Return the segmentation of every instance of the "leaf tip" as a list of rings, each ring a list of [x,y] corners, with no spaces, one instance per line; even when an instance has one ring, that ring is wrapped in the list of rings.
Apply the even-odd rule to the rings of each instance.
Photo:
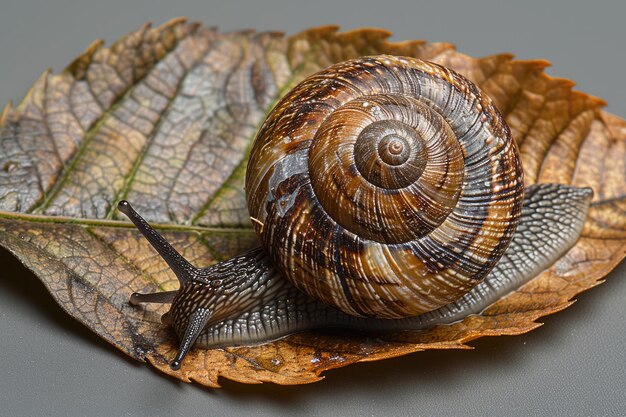
[[[374,27],[365,27],[345,31],[342,35],[348,38],[366,36],[371,38],[375,38],[381,40],[385,40],[393,35],[393,32],[385,29]]]
[[[188,18],[183,16],[179,16],[171,19],[167,21],[155,28],[155,31],[162,32],[170,30],[174,30],[179,27],[188,24],[190,27],[190,31],[193,32],[203,25],[199,22],[192,22],[188,23]],[[152,25],[152,21],[148,22]],[[148,30],[151,26],[147,28]]]
[[[549,67],[552,65],[551,61],[550,61],[546,59],[536,59],[531,61],[537,69],[544,69]]]
[[[8,101],[7,103],[0,114],[0,127],[2,127],[5,123],[10,114],[13,112],[14,107],[12,101]]]
[[[188,20],[188,18],[183,16],[179,16],[171,19],[165,22],[161,27],[165,28],[166,27],[170,27],[177,26],[183,24],[185,24]],[[196,23],[199,24],[201,23]]]
[[[302,38],[300,37],[316,39],[322,38],[331,34],[338,32],[340,28],[338,25],[325,25],[321,26],[315,27],[299,32],[291,37],[294,38]]]
[[[73,60],[63,71],[72,75],[75,79],[80,80],[85,78],[86,73],[87,69],[92,61],[93,57],[100,48],[104,45],[104,39],[97,39],[90,44],[85,50],[85,51]]]
[[[608,104],[609,103],[605,100],[599,97],[590,95],[587,95],[590,100],[592,100],[597,107],[606,107]]]

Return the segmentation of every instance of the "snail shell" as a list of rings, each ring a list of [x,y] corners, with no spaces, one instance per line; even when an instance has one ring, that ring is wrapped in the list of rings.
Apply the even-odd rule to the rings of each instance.
[[[438,308],[463,296],[488,274],[508,246],[519,221],[523,196],[523,175],[518,153],[507,126],[489,98],[484,97],[473,84],[460,75],[438,65],[414,59],[380,55],[337,64],[305,80],[280,101],[259,132],[250,159],[246,180],[249,213],[264,225],[254,224],[264,248],[294,286],[319,300],[352,315],[387,318],[409,317]]]
[[[124,201],[117,207],[129,217],[174,271],[182,286],[176,291],[131,295],[133,306],[144,302],[173,303],[162,322],[174,326],[181,346],[171,365],[176,370],[193,345],[207,347],[262,342],[304,330],[323,327],[341,327],[367,331],[412,330],[457,320],[478,312],[551,265],[575,243],[582,229],[592,193],[590,189],[544,183],[523,189],[523,173],[515,143],[499,112],[474,84],[450,69],[412,58],[381,56],[356,59],[335,65],[302,81],[276,105],[260,130],[250,155],[246,179],[248,206],[261,247],[203,269],[193,267]]]

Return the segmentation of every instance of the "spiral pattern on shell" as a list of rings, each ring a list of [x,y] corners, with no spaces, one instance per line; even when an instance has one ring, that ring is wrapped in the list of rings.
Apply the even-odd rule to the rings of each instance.
[[[434,310],[459,298],[482,280],[500,258],[510,242],[520,216],[523,193],[523,176],[517,149],[506,124],[489,99],[464,77],[439,65],[405,57],[377,56],[338,63],[302,81],[276,105],[260,130],[251,153],[246,181],[249,210],[257,233],[266,251],[296,288],[351,315],[387,318],[403,318]]]

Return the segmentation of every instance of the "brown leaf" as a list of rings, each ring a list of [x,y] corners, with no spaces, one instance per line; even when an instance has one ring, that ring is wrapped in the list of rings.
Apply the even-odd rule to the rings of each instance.
[[[543,71],[547,61],[515,61],[509,53],[476,59],[457,52],[451,44],[416,41],[388,42],[389,32],[370,28],[340,33],[335,26],[312,29],[287,38],[279,33],[236,32],[225,34],[178,19],[152,29],[148,24],[106,48],[96,41],[60,74],[44,73],[15,109],[9,104],[0,117],[0,242],[42,280],[56,300],[67,312],[134,359],[150,361],[157,368],[180,379],[217,387],[219,376],[246,383],[304,384],[318,380],[323,371],[356,362],[376,360],[428,349],[468,348],[466,343],[481,336],[521,334],[541,325],[535,320],[569,306],[576,295],[596,284],[626,256],[626,121],[601,111],[604,101],[572,90],[571,81],[548,77]],[[465,74],[489,94],[506,117],[520,147],[527,183],[556,182],[592,187],[596,194],[582,237],[569,252],[538,277],[482,312],[457,323],[419,332],[400,332],[380,338],[341,333],[305,333],[257,346],[192,351],[178,372],[171,371],[165,358],[174,357],[176,338],[159,320],[166,308],[153,306],[138,310],[127,303],[132,291],[174,290],[178,285],[172,273],[129,223],[119,220],[114,203],[128,197],[187,258],[201,267],[257,245],[247,215],[243,185],[247,155],[256,131],[268,111],[285,92],[308,75],[331,64],[357,56],[381,53],[412,56],[441,63]]]

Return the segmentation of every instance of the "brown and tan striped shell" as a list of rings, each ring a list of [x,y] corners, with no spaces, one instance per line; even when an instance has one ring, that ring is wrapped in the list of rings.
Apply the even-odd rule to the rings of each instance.
[[[336,64],[302,81],[276,105],[260,130],[251,152],[246,181],[248,206],[258,236],[272,259],[298,289],[351,315],[387,318],[403,318],[434,310],[459,298],[483,279],[500,258],[510,242],[519,219],[523,197],[523,176],[517,149],[505,122],[490,100],[473,83],[448,68],[411,58],[376,55]]]

